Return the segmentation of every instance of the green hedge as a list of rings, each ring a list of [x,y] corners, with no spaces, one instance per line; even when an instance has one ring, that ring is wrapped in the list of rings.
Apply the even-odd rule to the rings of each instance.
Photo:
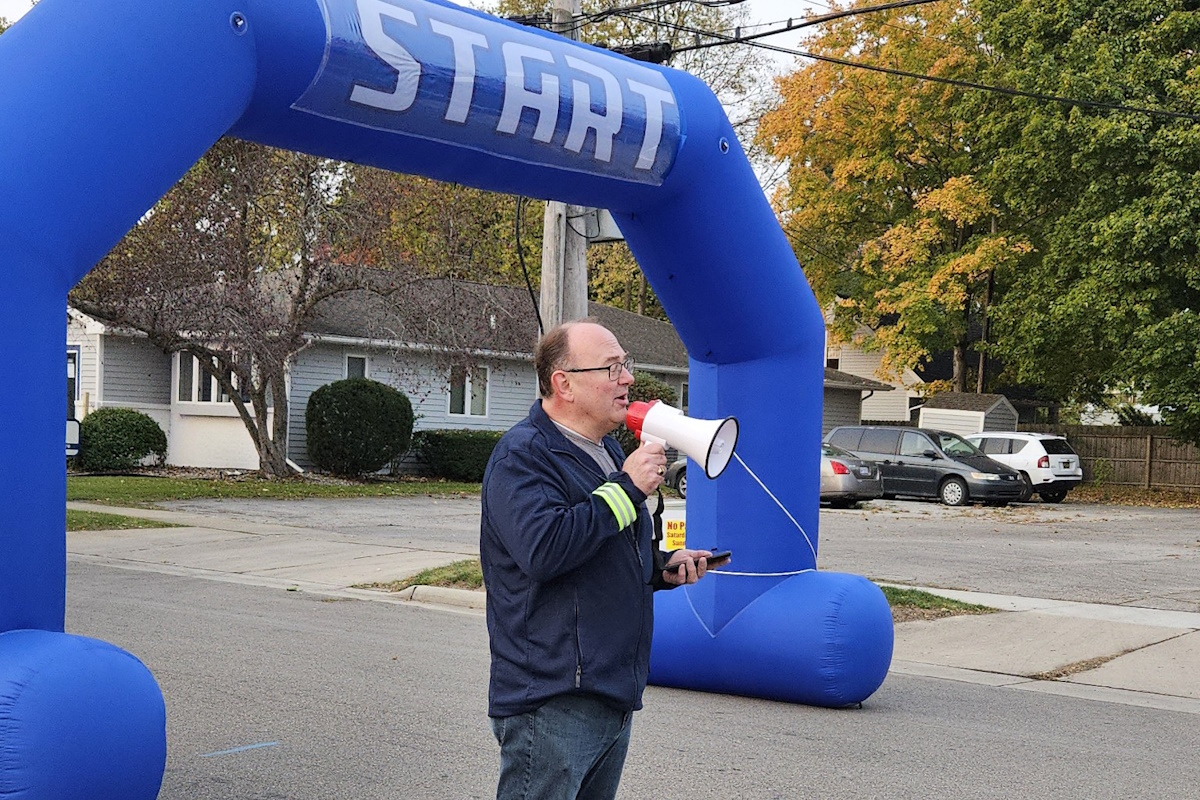
[[[105,471],[133,469],[139,466],[145,458],[153,455],[160,464],[165,458],[167,447],[167,436],[154,420],[144,413],[129,408],[105,407],[88,414],[80,424],[80,450],[76,461],[81,468],[90,471]]]
[[[420,430],[414,435],[413,450],[418,457],[427,463],[433,475],[451,480],[470,482],[481,482],[488,459],[504,432],[463,430]]]
[[[307,452],[315,465],[336,475],[354,477],[378,471],[407,450],[411,442],[414,417],[410,401],[402,392],[379,382],[364,378],[353,378],[326,384],[312,393],[306,407]]]
[[[640,371],[635,373],[635,380],[629,390],[629,400],[648,402],[654,400],[659,400],[669,405],[677,407],[677,393],[673,388],[655,378],[652,374]],[[614,433],[621,445],[626,455],[632,453],[640,444],[636,437],[623,423]]]

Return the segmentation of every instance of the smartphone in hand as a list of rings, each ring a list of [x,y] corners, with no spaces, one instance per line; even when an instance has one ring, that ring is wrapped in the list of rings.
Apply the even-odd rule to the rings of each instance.
[[[731,557],[731,550],[714,550],[711,555],[706,557],[707,565],[707,569],[714,569],[724,565]],[[665,566],[664,570],[670,572],[677,572],[678,568],[685,562],[679,561],[672,564]]]
[[[724,563],[731,559],[731,550],[713,550],[710,556],[706,557],[708,569],[714,569],[724,565]]]

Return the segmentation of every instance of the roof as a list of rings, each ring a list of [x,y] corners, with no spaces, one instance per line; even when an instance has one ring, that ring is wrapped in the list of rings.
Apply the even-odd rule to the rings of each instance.
[[[830,368],[824,368],[824,388],[847,389],[855,389],[863,391],[890,391],[896,388],[891,385],[870,379],[854,375]]]
[[[1012,404],[1001,394],[985,394],[950,392],[945,392],[928,397],[924,402],[923,407],[930,409],[938,409],[959,410],[986,413],[992,410],[997,406],[1003,404],[1012,409]]]
[[[437,279],[402,287],[391,299],[365,290],[348,291],[320,302],[308,332],[320,336],[415,345],[435,341],[470,350],[506,353],[516,358],[530,359],[539,334],[532,300],[526,288]],[[637,363],[660,371],[686,373],[689,365],[686,349],[671,323],[589,301],[588,313],[611,330]],[[423,312],[411,320],[394,309],[418,302]]]

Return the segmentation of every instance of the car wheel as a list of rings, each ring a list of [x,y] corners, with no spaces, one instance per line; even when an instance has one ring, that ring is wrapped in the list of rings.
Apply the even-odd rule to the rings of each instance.
[[[1054,504],[1062,502],[1068,491],[1064,489],[1052,489],[1039,492],[1039,494],[1042,500],[1047,503],[1054,503]]]
[[[939,498],[944,505],[953,506],[959,506],[966,505],[969,501],[969,495],[966,483],[959,478],[955,477],[950,477],[939,487]]]
[[[1022,490],[1021,494],[1017,499],[1018,502],[1028,502],[1032,498],[1033,492],[1033,486],[1031,480],[1027,474],[1021,471],[1020,476],[1020,480],[1022,484]]]
[[[687,485],[686,470],[681,470],[676,481],[676,488],[681,498],[686,498],[686,489]]]

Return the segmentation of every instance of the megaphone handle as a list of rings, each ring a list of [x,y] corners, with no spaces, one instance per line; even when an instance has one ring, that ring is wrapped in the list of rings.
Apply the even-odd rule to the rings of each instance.
[[[666,439],[660,438],[644,431],[641,433],[641,443],[655,443],[667,447],[667,443]]]

